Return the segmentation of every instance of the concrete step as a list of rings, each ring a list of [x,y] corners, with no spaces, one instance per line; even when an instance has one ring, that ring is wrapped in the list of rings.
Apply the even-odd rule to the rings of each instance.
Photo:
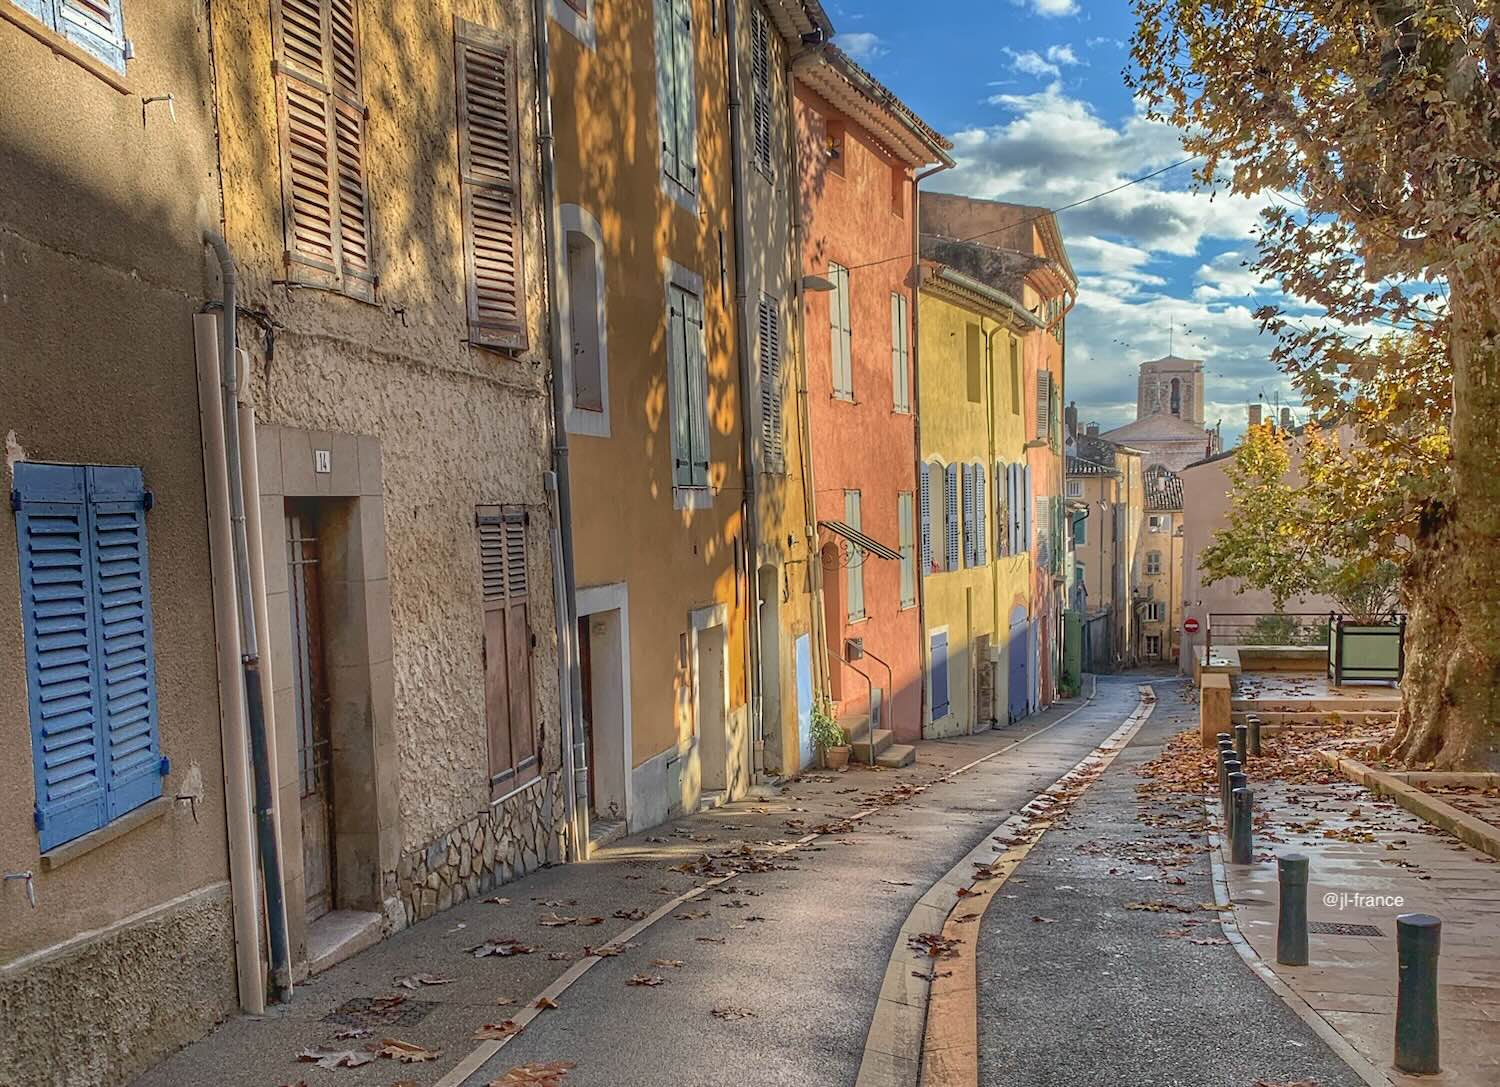
[[[1251,712],[1260,718],[1263,727],[1295,726],[1316,727],[1336,723],[1348,725],[1379,725],[1393,722],[1397,715],[1395,711],[1363,711],[1329,710],[1289,712],[1281,711],[1247,711],[1232,710],[1231,719],[1233,724],[1245,724]]]
[[[1347,711],[1393,712],[1398,711],[1401,705],[1399,693],[1388,696],[1374,697],[1344,697],[1331,695],[1302,698],[1270,697],[1234,697],[1231,701],[1231,710],[1254,712],[1262,714],[1281,712],[1295,713],[1308,712]]]
[[[873,746],[874,761],[878,762],[881,755],[891,748],[894,736],[890,730],[876,728],[873,733],[873,737],[866,731],[851,736],[852,757],[861,762],[870,763],[872,742]]]
[[[915,761],[916,748],[909,744],[889,744],[876,759],[876,765],[883,768],[893,769],[910,765]]]

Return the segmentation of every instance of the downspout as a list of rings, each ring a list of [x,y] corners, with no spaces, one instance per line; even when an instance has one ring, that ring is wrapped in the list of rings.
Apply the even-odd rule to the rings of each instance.
[[[281,864],[274,813],[274,791],[260,675],[260,660],[250,576],[237,397],[236,315],[237,273],[228,245],[218,233],[205,232],[205,242],[214,249],[220,265],[223,287],[219,359],[232,544],[241,647],[244,692],[254,783],[256,824],[269,940],[272,987],[277,999],[284,1002],[293,994]]]
[[[920,358],[921,348],[920,321],[920,288],[922,275],[920,251],[921,223],[920,182],[952,167],[950,163],[940,163],[928,170],[914,175],[912,195],[912,304],[911,308],[912,340],[909,354],[911,362],[913,389],[913,421],[916,495],[921,495],[921,474],[925,469],[922,451]],[[920,569],[916,580],[919,633],[918,660],[923,663],[919,670],[920,701],[919,722],[925,722],[928,712],[929,667],[927,663],[928,645],[925,592],[925,580],[930,571]],[[918,511],[918,533],[922,517],[928,516],[928,510]]]
[[[550,385],[553,438],[553,471],[555,478],[557,551],[561,554],[563,599],[557,609],[560,708],[566,734],[563,740],[564,771],[572,776],[571,788],[565,789],[572,857],[586,860],[589,828],[587,745],[582,716],[581,670],[576,639],[578,626],[566,397],[563,372],[564,344],[556,274],[559,233],[551,101],[548,0],[532,0],[538,109],[538,134],[543,202],[544,272],[549,321]]]
[[[726,57],[734,235],[734,299],[736,343],[740,389],[741,425],[741,452],[743,467],[743,503],[746,531],[748,659],[747,677],[753,750],[752,779],[757,785],[763,779],[765,734],[762,710],[763,658],[760,634],[759,597],[760,540],[753,409],[750,391],[754,386],[750,360],[746,245],[749,236],[744,197],[744,166],[741,136],[741,109],[737,55],[738,0],[726,0]]]

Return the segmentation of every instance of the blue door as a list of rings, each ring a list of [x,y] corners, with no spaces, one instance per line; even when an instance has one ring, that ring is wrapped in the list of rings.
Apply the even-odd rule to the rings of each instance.
[[[1025,619],[1024,609],[1016,609],[1021,612],[1019,623],[1013,612],[1009,644],[1008,693],[1008,712],[1011,720],[1016,721],[1026,716],[1029,699],[1028,663],[1030,655],[1028,629]]]
[[[811,658],[810,635],[804,634],[795,640],[795,671],[800,769],[811,765],[815,757],[811,733],[811,720],[813,705],[812,665]]]

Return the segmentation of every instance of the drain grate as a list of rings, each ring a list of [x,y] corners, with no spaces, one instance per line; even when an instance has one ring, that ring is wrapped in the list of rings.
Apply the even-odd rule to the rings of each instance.
[[[359,997],[347,1001],[323,1017],[324,1022],[356,1027],[410,1026],[422,1020],[438,1005],[434,1002],[388,997]]]
[[[1349,936],[1382,937],[1383,933],[1377,926],[1366,924],[1320,921],[1308,921],[1308,932],[1317,934]]]

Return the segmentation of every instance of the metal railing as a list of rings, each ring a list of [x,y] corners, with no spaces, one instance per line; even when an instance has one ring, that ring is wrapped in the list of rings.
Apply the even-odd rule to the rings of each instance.
[[[1206,656],[1211,654],[1214,646],[1261,645],[1327,647],[1332,615],[1325,613],[1208,612],[1204,621]]]

